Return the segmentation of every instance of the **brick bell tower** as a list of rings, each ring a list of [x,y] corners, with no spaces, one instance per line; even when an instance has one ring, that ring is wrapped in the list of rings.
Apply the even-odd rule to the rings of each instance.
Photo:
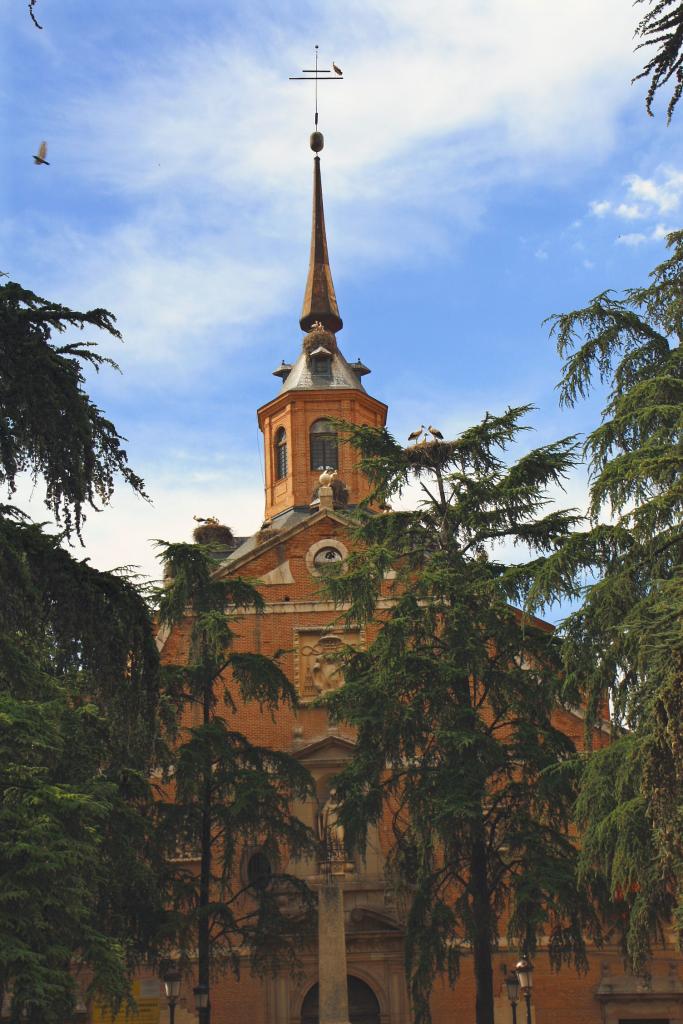
[[[314,131],[309,143],[314,153],[312,227],[309,267],[300,325],[305,334],[299,356],[293,364],[283,362],[273,373],[283,381],[279,394],[258,410],[258,422],[264,437],[265,459],[265,520],[272,521],[292,511],[312,511],[318,507],[317,491],[321,471],[326,468],[338,471],[333,486],[335,508],[352,507],[368,495],[368,483],[358,469],[354,450],[339,440],[332,421],[336,419],[377,427],[386,423],[387,406],[369,395],[362,384],[362,377],[371,372],[360,360],[348,364],[338,345],[336,336],[343,326],[338,307],[330,268],[325,227],[319,152],[324,144],[322,133]]]

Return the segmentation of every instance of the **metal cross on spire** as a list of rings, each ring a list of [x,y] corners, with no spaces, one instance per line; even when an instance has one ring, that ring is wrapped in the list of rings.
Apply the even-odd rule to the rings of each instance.
[[[343,74],[341,70],[333,61],[331,69],[324,69],[319,67],[319,49],[318,44],[315,44],[315,67],[312,69],[302,69],[302,74],[299,76],[290,76],[289,80],[295,80],[312,81],[316,84],[314,85],[315,105],[315,116],[314,120],[316,131],[318,127],[318,82],[325,81],[337,81],[343,79]]]

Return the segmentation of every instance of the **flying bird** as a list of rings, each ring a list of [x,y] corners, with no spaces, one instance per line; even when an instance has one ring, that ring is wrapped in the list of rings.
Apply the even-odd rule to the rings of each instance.
[[[343,72],[342,71],[336,64],[333,60],[332,63],[332,67],[334,71],[338,76],[342,76]]]
[[[414,441],[416,445],[418,440],[423,433],[425,429],[424,425],[420,425],[422,426],[418,429],[414,430],[413,432],[408,435],[408,441]]]
[[[428,429],[429,433],[437,440],[443,440],[443,435],[440,430],[429,424]]]
[[[47,152],[47,144],[44,140],[40,145],[38,150],[38,154],[33,156],[34,162],[38,165],[42,164],[49,165],[49,162],[45,159]]]

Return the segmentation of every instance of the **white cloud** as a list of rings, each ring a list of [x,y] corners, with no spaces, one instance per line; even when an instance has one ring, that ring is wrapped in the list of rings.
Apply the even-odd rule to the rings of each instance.
[[[589,205],[591,213],[598,218],[603,218],[609,215],[624,220],[636,220],[649,221],[653,226],[638,232],[621,233],[615,240],[617,244],[633,247],[637,247],[649,241],[660,241],[672,230],[656,219],[664,213],[670,214],[678,210],[683,194],[683,172],[670,166],[658,167],[653,177],[646,178],[636,174],[628,175],[623,182],[626,187],[626,195],[620,200],[605,199],[598,201],[592,201]]]
[[[665,226],[666,225],[659,223],[654,229],[651,236],[653,240],[661,240],[666,238],[668,234],[675,230],[674,228]]]
[[[97,569],[109,570],[125,566],[135,567],[144,578],[158,580],[161,574],[154,544],[155,539],[171,541],[190,541],[194,524],[193,516],[215,516],[232,528],[236,536],[250,536],[261,521],[264,511],[263,492],[256,473],[222,467],[221,472],[181,471],[176,464],[159,463],[144,467],[146,488],[152,502],[145,502],[122,484],[117,488],[111,504],[99,512],[89,511],[83,531],[84,548],[75,540],[71,549],[75,558],[88,558]],[[49,521],[49,515],[42,502],[42,491],[24,480],[13,503],[24,509],[38,522]]]
[[[621,202],[615,209],[614,212],[616,216],[626,219],[640,219],[646,216],[645,212],[641,207],[636,204],[630,204]]]
[[[37,289],[74,306],[104,305],[115,310],[125,337],[126,387],[139,388],[168,374],[181,382],[199,360],[220,359],[284,309],[292,311],[292,338],[305,275],[310,209],[310,153],[305,142],[311,121],[312,87],[286,79],[306,62],[300,22],[285,5],[287,25],[275,22],[272,7],[256,3],[250,11],[246,30],[177,36],[170,21],[160,23],[153,52],[112,56],[117,71],[98,92],[85,69],[78,98],[56,95],[52,115],[60,175],[82,193],[80,226],[65,201],[63,218],[34,219],[35,235],[16,225],[17,247]],[[483,220],[491,190],[509,181],[538,181],[546,188],[553,175],[600,162],[618,138],[620,109],[630,100],[625,84],[632,73],[632,10],[620,0],[580,0],[564,5],[535,0],[451,0],[343,0],[319,0],[314,17],[317,37],[335,39],[335,56],[345,69],[345,82],[321,86],[324,180],[335,283],[364,272],[368,265],[393,259],[412,264],[454,243],[453,219],[470,229]],[[159,452],[159,464],[139,465],[155,503],[152,508],[121,490],[110,509],[91,515],[86,528],[87,552],[98,566],[137,562],[149,575],[156,572],[148,537],[189,537],[193,514],[217,514],[239,532],[252,532],[264,509],[261,480],[232,466],[201,479]],[[425,414],[406,417],[406,434]],[[220,450],[222,439],[214,440],[209,459]],[[229,382],[229,368],[223,362],[219,375]]]
[[[544,247],[540,247],[535,251],[534,255],[537,260],[544,261],[549,258],[549,253]]]
[[[683,193],[683,172],[671,167],[662,167],[658,174],[659,181],[654,178],[644,178],[636,174],[630,175],[626,180],[628,187],[629,194],[636,199],[655,207],[660,214],[669,213],[678,209]]]
[[[648,240],[648,236],[641,233],[626,233],[618,236],[616,240],[617,244],[633,247],[639,246]]]
[[[89,303],[110,304],[116,311],[124,336],[136,340],[130,354],[141,360],[176,364],[192,353],[195,358],[210,345],[215,355],[222,349],[235,346],[248,327],[268,315],[283,309],[295,284],[300,284],[294,268],[252,249],[238,253],[229,240],[229,230],[222,239],[208,237],[165,240],[165,229],[144,219],[136,226],[123,226],[112,231],[108,239],[117,255],[113,261],[108,251],[88,255],[80,268],[80,293]]]
[[[624,87],[614,76],[616,65],[627,71],[632,17],[614,0],[603,0],[598,13],[590,0],[544,10],[539,28],[540,0],[494,0],[483,6],[475,0],[458,0],[448,6],[434,0],[417,8],[411,0],[342,4],[321,2],[319,22],[344,50],[345,82],[321,87],[322,123],[330,129],[329,144],[334,147],[334,170],[350,193],[396,194],[408,180],[416,151],[427,143],[440,145],[455,133],[491,130],[494,150],[518,156],[579,154],[585,141],[604,150],[613,130],[612,118]],[[251,194],[292,192],[297,186],[295,168],[306,162],[301,127],[310,123],[311,89],[303,83],[286,81],[303,59],[299,29],[271,26],[260,26],[257,50],[243,37],[228,37],[187,45],[131,68],[127,83],[116,95],[92,96],[71,106],[68,117],[78,125],[79,165],[94,179],[133,194],[155,191],[174,181],[233,195],[247,189]],[[547,42],[560,36],[564,40],[560,52]],[[379,178],[369,171],[380,166],[386,172]],[[380,29],[383,45],[375,44]]]
[[[51,293],[114,308],[133,347],[129,357],[162,369],[209,345],[238,346],[246,328],[298,304],[305,272],[310,156],[305,140],[311,117],[311,86],[286,79],[306,61],[297,24],[280,25],[261,10],[247,30],[227,30],[213,38],[160,36],[155,53],[132,56],[104,93],[85,81],[79,98],[58,96],[60,172],[117,210],[101,227],[65,228],[63,223],[44,224],[26,250],[26,261]],[[415,261],[449,245],[449,217],[474,227],[483,215],[489,189],[519,177],[547,179],[549,167],[597,160],[611,147],[630,64],[631,14],[619,0],[603,0],[597,13],[591,0],[542,8],[538,0],[497,1],[457,0],[449,6],[433,0],[417,8],[411,0],[322,1],[317,14],[321,37],[335,38],[346,81],[320,87],[321,118],[328,139],[323,158],[334,266],[338,281],[379,260]],[[392,247],[386,247],[387,220],[391,219]],[[344,232],[334,232],[335,218],[344,220]],[[547,43],[562,37],[561,51]]]
[[[639,233],[628,233],[619,235],[615,241],[618,244],[635,247],[649,241],[660,241],[666,238],[669,233],[674,229],[666,227],[662,224],[658,224],[649,234]]]

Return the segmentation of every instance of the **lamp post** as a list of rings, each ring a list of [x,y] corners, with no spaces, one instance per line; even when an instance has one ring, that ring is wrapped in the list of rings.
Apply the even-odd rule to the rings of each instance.
[[[181,974],[176,968],[172,967],[165,972],[163,979],[163,985],[169,1008],[169,1024],[174,1024],[175,1016],[175,1008],[180,994],[181,980]]]
[[[512,1009],[512,1024],[517,1024],[517,1005],[519,1000],[520,986],[520,982],[516,973],[512,972],[506,976],[505,981],[508,999]]]
[[[195,1007],[197,1011],[199,1020],[199,1024],[207,1024],[208,1019],[209,999],[209,989],[207,985],[200,983],[194,987],[193,991],[195,1002]]]
[[[526,1024],[532,1024],[531,1011],[531,992],[533,980],[532,977],[533,967],[528,958],[526,951],[523,951],[522,957],[515,967],[515,972],[519,980],[519,984],[523,992],[526,1005]]]

